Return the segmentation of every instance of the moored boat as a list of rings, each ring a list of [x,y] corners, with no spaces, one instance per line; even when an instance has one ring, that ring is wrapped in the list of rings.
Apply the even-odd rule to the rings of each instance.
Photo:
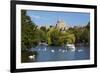
[[[68,50],[75,51],[75,45],[73,44],[68,44],[66,45]]]

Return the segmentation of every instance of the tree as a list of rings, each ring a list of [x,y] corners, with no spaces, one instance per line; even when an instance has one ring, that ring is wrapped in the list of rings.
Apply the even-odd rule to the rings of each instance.
[[[40,29],[45,32],[47,31],[45,26],[41,26]]]
[[[36,27],[35,23],[32,22],[30,17],[28,16],[27,15],[27,11],[25,10],[21,10],[21,37],[22,41],[21,39],[21,45],[22,49],[27,49],[33,46],[33,40],[34,40],[33,36],[34,34],[33,29],[37,28]]]
[[[84,30],[81,36],[81,38],[83,41],[83,43],[87,43],[90,44],[90,23],[88,23],[84,28]]]
[[[48,44],[51,45],[58,45],[58,41],[60,36],[60,31],[59,30],[55,28],[51,28],[48,32],[47,34],[48,36]]]
[[[63,32],[61,31],[56,28],[54,28],[50,29],[50,31],[48,33],[48,44],[51,45],[59,46],[66,45],[68,43],[75,43],[75,35],[71,33],[66,31],[67,32]]]
[[[59,39],[60,44],[63,45],[70,44],[74,44],[75,42],[75,35],[71,33],[65,32],[66,33],[62,33]]]
[[[82,27],[77,27],[77,26],[73,28],[71,28],[65,32],[67,32],[73,34],[74,34],[75,38],[75,43],[77,44],[78,43],[82,43],[86,44],[87,43],[91,43],[89,42],[90,40],[90,22],[88,22],[88,24],[86,26]]]

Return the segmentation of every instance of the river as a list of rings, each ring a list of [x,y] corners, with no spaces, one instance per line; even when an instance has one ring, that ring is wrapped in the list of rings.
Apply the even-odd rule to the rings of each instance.
[[[31,48],[31,51],[36,51],[38,54],[36,60],[36,62],[41,62],[56,61],[61,61],[76,60],[85,60],[90,59],[90,51],[89,47],[85,46],[77,46],[75,47],[75,51],[68,50],[64,47],[56,46],[48,46],[40,45],[34,48]]]

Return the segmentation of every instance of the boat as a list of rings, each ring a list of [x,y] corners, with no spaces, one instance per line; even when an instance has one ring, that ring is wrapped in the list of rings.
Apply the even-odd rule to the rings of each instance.
[[[41,43],[40,41],[39,45],[49,46],[48,45],[48,44],[44,42],[45,43]]]
[[[75,45],[73,44],[68,44],[66,45],[68,50],[75,51]]]

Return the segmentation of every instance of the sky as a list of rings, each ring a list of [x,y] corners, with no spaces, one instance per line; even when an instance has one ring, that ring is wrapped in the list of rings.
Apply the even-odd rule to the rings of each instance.
[[[67,25],[72,26],[76,26],[80,25],[83,26],[87,25],[87,24],[90,20],[90,13],[75,12],[61,12],[47,11],[41,11],[31,10],[27,10],[27,15],[31,17],[31,19],[36,25],[40,26],[44,26],[48,25],[49,26],[50,25],[55,26],[57,22],[57,20],[63,20],[66,24]]]

